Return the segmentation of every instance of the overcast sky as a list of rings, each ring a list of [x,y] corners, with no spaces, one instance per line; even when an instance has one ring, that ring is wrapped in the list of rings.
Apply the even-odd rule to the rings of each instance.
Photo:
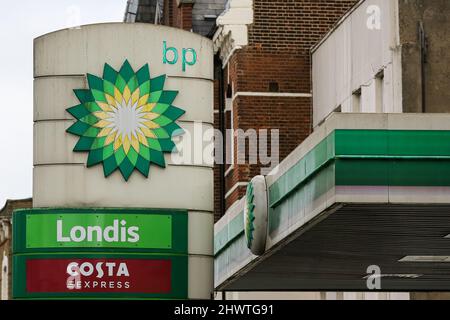
[[[33,119],[33,77],[32,73],[33,43],[33,38],[52,31],[78,25],[102,22],[113,22],[122,21],[126,5],[126,0],[23,0],[19,1],[0,1],[0,11],[2,15],[0,22],[0,148],[0,209],[6,200],[32,197],[32,167],[33,145],[32,139]]]

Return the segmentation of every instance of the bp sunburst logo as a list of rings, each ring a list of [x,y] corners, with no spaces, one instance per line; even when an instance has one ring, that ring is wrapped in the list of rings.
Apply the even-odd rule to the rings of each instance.
[[[254,187],[252,182],[250,182],[247,187],[246,193],[245,212],[245,232],[247,243],[248,248],[251,248],[254,238],[253,234],[255,229],[254,223],[255,219],[255,215],[254,192]]]
[[[66,131],[80,137],[73,151],[78,152],[89,152],[87,163],[88,167],[103,163],[103,170],[106,178],[119,168],[124,179],[128,180],[133,171],[138,170],[143,176],[148,177],[151,163],[165,168],[164,152],[171,152],[176,149],[171,137],[182,134],[183,130],[174,122],[184,114],[184,110],[171,105],[179,92],[163,90],[166,74],[151,79],[148,63],[135,73],[127,59],[118,72],[109,65],[105,63],[102,79],[92,74],[87,74],[89,89],[78,89],[74,90],[80,104],[66,110],[78,120]]]
[[[77,89],[73,91],[81,103],[66,110],[78,120],[66,131],[80,137],[73,150],[77,152],[88,152],[87,166],[89,167],[102,163],[105,177],[111,175],[115,170],[119,169],[124,179],[128,180],[134,170],[138,170],[143,176],[148,177],[151,163],[165,168],[164,152],[175,152],[175,145],[171,138],[184,132],[175,122],[185,111],[172,105],[179,91],[168,91],[163,89],[167,75],[150,78],[150,71],[147,63],[135,73],[127,59],[118,72],[109,65],[105,63],[102,79],[92,74],[87,74],[89,89]]]

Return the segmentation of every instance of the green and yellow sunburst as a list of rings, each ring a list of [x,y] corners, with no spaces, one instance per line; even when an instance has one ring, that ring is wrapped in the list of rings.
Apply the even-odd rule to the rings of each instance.
[[[165,167],[164,152],[172,152],[176,149],[171,137],[182,134],[183,130],[174,122],[186,112],[172,105],[179,91],[163,91],[166,75],[151,79],[148,63],[135,73],[127,59],[118,72],[105,63],[102,78],[87,73],[89,89],[76,89],[74,92],[81,104],[67,109],[67,111],[78,120],[66,131],[80,137],[73,150],[77,152],[89,152],[87,163],[88,167],[102,163],[105,177],[110,175],[118,168],[126,181],[135,169],[148,178],[151,162],[161,167]]]

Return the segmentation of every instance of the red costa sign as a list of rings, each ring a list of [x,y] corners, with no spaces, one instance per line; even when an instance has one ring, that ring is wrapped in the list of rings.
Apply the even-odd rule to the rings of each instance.
[[[128,259],[117,259],[113,258],[97,259],[78,259],[28,259],[26,262],[26,292],[31,293],[73,293],[77,292],[84,293],[140,293],[151,294],[156,293],[161,294],[170,292],[172,286],[171,282],[172,260]]]

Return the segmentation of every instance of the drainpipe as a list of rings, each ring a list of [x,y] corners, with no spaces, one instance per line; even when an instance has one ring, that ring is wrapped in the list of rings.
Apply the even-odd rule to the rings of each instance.
[[[422,113],[425,113],[427,108],[426,107],[426,66],[428,55],[428,40],[425,33],[424,26],[422,21],[420,21],[419,24],[419,41],[420,45],[421,65],[421,93]]]
[[[226,153],[226,149],[225,118],[225,114],[224,79],[224,74],[222,66],[222,62],[218,54],[216,54],[215,59],[215,67],[217,71],[216,74],[218,76],[219,84],[219,129],[221,133],[222,137],[222,162],[219,167],[220,169],[220,177],[219,181],[220,185],[220,215],[221,217],[225,215],[225,173]]]

